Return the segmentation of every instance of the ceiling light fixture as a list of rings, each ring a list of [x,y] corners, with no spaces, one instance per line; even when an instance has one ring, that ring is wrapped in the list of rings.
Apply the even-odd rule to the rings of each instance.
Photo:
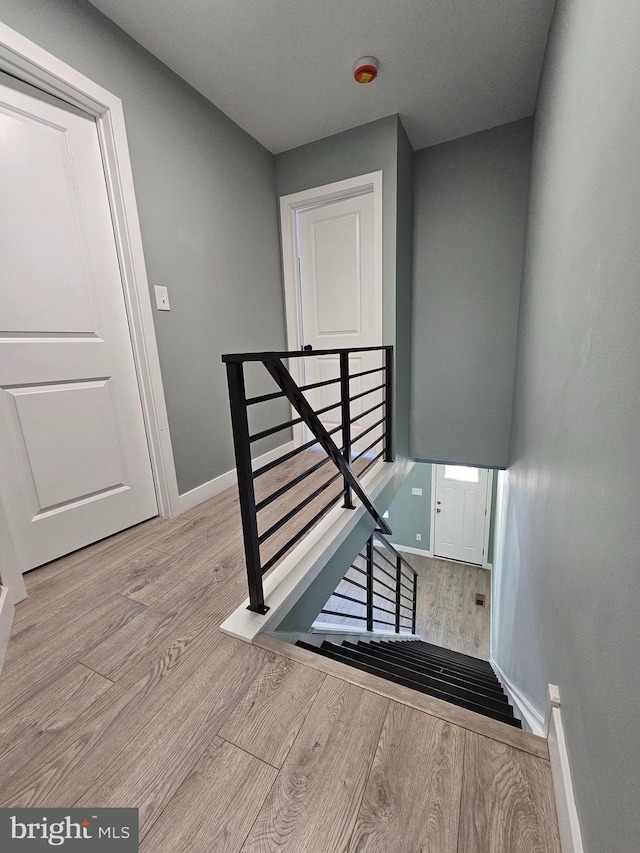
[[[364,84],[371,82],[377,78],[379,64],[377,59],[368,55],[367,57],[362,57],[356,61],[353,70],[353,76],[356,82]]]

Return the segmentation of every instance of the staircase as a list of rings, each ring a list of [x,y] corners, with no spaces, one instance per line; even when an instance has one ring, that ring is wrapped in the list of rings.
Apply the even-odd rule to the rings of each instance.
[[[324,641],[320,647],[298,640],[297,645],[324,656],[401,685],[408,687],[518,728],[522,725],[515,717],[501,686],[488,662],[418,640],[413,641],[347,642],[340,644]]]

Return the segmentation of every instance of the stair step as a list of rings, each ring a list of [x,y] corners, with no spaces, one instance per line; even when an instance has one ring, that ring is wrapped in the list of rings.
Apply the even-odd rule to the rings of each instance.
[[[394,672],[384,668],[380,661],[360,655],[357,659],[351,656],[349,652],[340,646],[324,642],[320,648],[301,641],[295,644],[326,657],[349,665],[374,675],[434,697],[519,728],[521,723],[513,717],[511,706],[497,710],[465,697],[455,696],[445,690],[433,685],[428,686],[415,679],[417,675],[411,672]]]
[[[412,649],[409,648],[397,651],[399,654],[414,662],[441,666],[452,672],[456,672],[462,677],[468,677],[486,684],[494,684],[496,681],[495,673],[490,668],[488,672],[483,669],[471,668],[463,666],[448,658],[416,651]]]
[[[385,672],[408,678],[424,687],[429,691],[436,690],[444,694],[473,703],[500,713],[509,713],[508,704],[484,692],[476,690],[472,685],[463,687],[441,678],[433,677],[419,672],[403,661],[391,661],[364,649],[358,649],[346,648],[344,643],[340,648],[342,653],[354,661],[362,661],[378,667]],[[331,648],[335,644],[323,643],[321,648]]]
[[[478,658],[421,640],[416,640],[412,642],[412,646],[423,653],[435,654],[441,657],[445,657],[463,666],[473,668],[493,674],[493,671],[488,661]]]
[[[342,647],[355,648],[369,648],[373,654],[388,660],[398,662],[406,660],[408,666],[418,672],[464,687],[471,687],[479,693],[486,693],[504,704],[508,701],[500,685],[495,678],[490,682],[462,674],[438,663],[428,663],[416,660],[411,660],[403,655],[398,655],[393,647],[398,643],[361,643],[355,644],[348,642],[344,642]]]

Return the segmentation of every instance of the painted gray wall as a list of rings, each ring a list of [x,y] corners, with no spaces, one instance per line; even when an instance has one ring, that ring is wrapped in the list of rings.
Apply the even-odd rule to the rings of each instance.
[[[276,155],[277,192],[279,197],[382,169],[383,241],[383,343],[394,343],[398,325],[407,339],[410,334],[409,316],[411,300],[411,242],[412,150],[398,116],[393,115]],[[401,456],[406,456],[408,448],[408,414],[406,377],[410,374],[410,349],[404,340],[396,353],[395,375],[399,386],[398,411],[396,421],[397,452]],[[399,211],[403,221],[398,223]]]
[[[544,71],[537,112],[519,338],[512,441],[499,598],[493,603],[498,619],[494,642],[497,661],[542,713],[547,682],[559,684],[578,811],[587,853],[626,853],[638,849],[640,834],[640,775],[639,771],[640,653],[640,469],[639,438],[640,412],[640,159],[638,143],[640,136],[640,4],[635,0],[558,0]]]
[[[389,508],[389,515],[388,522],[393,532],[389,539],[394,544],[428,551],[430,543],[431,513],[431,491],[432,465],[428,463],[415,463],[413,468],[399,490]],[[413,487],[422,488],[422,496],[417,496],[412,494]],[[416,533],[422,536],[421,541],[416,541]]]
[[[150,286],[165,285],[169,288],[171,312],[153,311],[180,491],[186,491],[234,467],[225,375],[219,356],[224,352],[280,348],[284,346],[284,312],[280,269],[274,157],[199,94],[86,2],[67,0],[0,0],[1,20],[120,97],[123,102]],[[283,436],[271,438],[271,447],[282,443]]]
[[[528,189],[532,121],[526,119],[416,152],[414,167],[414,235],[411,454],[415,459],[502,468],[508,464],[518,313]]]

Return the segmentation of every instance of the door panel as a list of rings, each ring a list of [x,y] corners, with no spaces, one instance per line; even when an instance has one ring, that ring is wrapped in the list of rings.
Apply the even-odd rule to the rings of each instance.
[[[377,292],[375,270],[373,192],[359,195],[297,212],[299,258],[302,343],[311,345],[314,350],[382,345],[382,319],[381,294]],[[365,448],[383,434],[379,427],[358,443],[358,435],[382,416],[378,412],[362,417],[358,415],[382,401],[381,391],[375,391],[352,404],[352,438],[354,454]],[[303,383],[308,384],[339,376],[339,359],[335,356],[323,356],[304,359]],[[316,409],[340,402],[338,384],[308,392],[308,399]],[[361,353],[349,357],[350,373],[358,373],[381,365],[381,353]],[[349,388],[353,396],[381,385],[383,373],[353,379]],[[321,416],[322,421],[329,430],[340,423],[340,408],[336,409]],[[371,451],[374,455],[383,448],[381,442]]]
[[[489,470],[459,466],[435,465],[434,555],[476,564],[482,566],[484,559],[486,514],[489,510],[488,497]]]
[[[77,109],[0,73],[0,257],[0,463],[3,474],[0,487],[21,569],[31,568],[157,514],[157,507],[101,156],[95,122]]]

